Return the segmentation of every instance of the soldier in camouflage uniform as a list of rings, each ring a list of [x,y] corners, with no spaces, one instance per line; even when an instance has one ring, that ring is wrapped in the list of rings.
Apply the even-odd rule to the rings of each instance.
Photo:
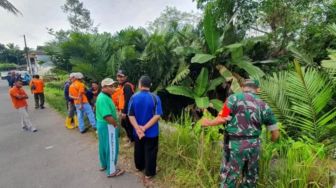
[[[213,120],[204,119],[202,122],[202,126],[215,126],[227,123],[225,127],[224,155],[220,171],[221,181],[220,187],[229,188],[233,188],[237,187],[239,178],[242,178],[242,182],[240,183],[240,187],[256,187],[258,176],[258,164],[261,140],[259,138],[261,131],[261,126],[264,124],[271,133],[273,142],[279,138],[279,130],[276,124],[276,120],[272,111],[268,105],[259,98],[256,94],[259,88],[259,83],[255,80],[246,80],[242,85],[243,92],[234,94],[229,96],[218,116]]]

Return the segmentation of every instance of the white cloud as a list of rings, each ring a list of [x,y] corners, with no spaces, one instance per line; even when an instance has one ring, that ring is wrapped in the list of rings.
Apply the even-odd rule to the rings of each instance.
[[[65,0],[10,0],[23,14],[23,16],[15,16],[0,8],[0,14],[2,15],[0,18],[0,43],[9,43],[11,42],[17,44],[21,47],[23,46],[23,34],[26,34],[28,46],[34,48],[38,45],[42,45],[51,38],[46,29],[48,27],[56,30],[63,29],[68,29],[69,25],[67,21],[66,16],[62,11],[60,7],[64,4]],[[138,27],[141,26],[145,26],[149,21],[153,21],[164,10],[166,6],[173,6],[182,11],[196,11],[196,5],[190,0],[95,0],[83,0],[84,6],[90,10],[91,16],[95,22],[95,24],[99,24],[99,31],[114,32],[130,26]]]

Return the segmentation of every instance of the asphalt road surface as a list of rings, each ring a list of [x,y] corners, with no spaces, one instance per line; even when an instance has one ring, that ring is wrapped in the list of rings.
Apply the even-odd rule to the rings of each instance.
[[[34,109],[33,97],[30,95],[29,104],[29,113],[33,124],[39,131],[35,133],[27,132],[21,130],[20,120],[16,111],[12,106],[8,93],[7,83],[1,79],[0,84],[0,188],[101,188],[132,188],[143,187],[138,181],[136,176],[126,173],[122,176],[114,178],[107,178],[105,173],[99,171],[99,163],[97,153],[97,142],[93,135],[89,133],[82,135],[76,130],[67,130],[64,126],[64,118],[47,106],[45,110]],[[30,92],[25,87],[26,93]]]

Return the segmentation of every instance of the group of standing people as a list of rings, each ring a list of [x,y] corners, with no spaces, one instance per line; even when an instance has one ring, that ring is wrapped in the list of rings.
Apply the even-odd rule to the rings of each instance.
[[[86,89],[83,80],[84,76],[80,73],[70,73],[69,80],[65,85],[64,92],[68,110],[69,111],[66,123],[66,128],[72,128],[76,127],[76,121],[78,121],[79,132],[84,133],[87,129],[84,124],[84,114],[86,114],[93,129],[97,131],[98,137],[100,168],[101,171],[106,171],[107,177],[114,177],[123,174],[124,170],[117,167],[117,162],[119,150],[119,124],[125,129],[126,135],[126,146],[130,146],[134,145],[134,159],[135,165],[138,171],[143,171],[145,175],[145,180],[149,181],[152,177],[156,175],[156,166],[158,147],[159,126],[158,122],[162,114],[162,110],[160,98],[156,95],[150,92],[151,80],[148,76],[143,76],[139,79],[138,86],[139,91],[135,93],[136,88],[127,78],[127,74],[122,70],[118,70],[116,81],[110,78],[106,78],[102,80],[99,87],[98,82],[93,82],[90,89]],[[77,120],[70,120],[75,119],[75,109],[77,116]]]
[[[65,85],[64,92],[69,112],[66,123],[67,128],[75,128],[77,123],[80,132],[84,134],[87,130],[84,124],[84,114],[86,114],[92,127],[97,130],[99,151],[100,171],[106,171],[107,177],[117,177],[125,172],[117,166],[119,147],[119,124],[124,127],[129,145],[134,145],[134,159],[136,170],[144,172],[144,181],[149,181],[156,173],[156,167],[159,137],[159,121],[163,113],[160,98],[156,95],[150,92],[151,80],[148,76],[142,76],[139,80],[137,93],[133,84],[128,82],[126,73],[120,69],[117,73],[117,82],[110,78],[102,80],[99,87],[98,82],[92,82],[92,89],[86,89],[83,79],[83,73],[71,73]],[[256,187],[258,178],[258,163],[260,156],[261,141],[259,137],[261,133],[263,124],[271,133],[271,140],[276,141],[280,135],[276,120],[270,107],[258,97],[259,81],[247,79],[242,84],[242,92],[236,93],[228,97],[217,117],[213,120],[203,119],[201,123],[203,127],[225,125],[224,153],[220,172],[221,182],[220,187],[235,187],[239,185],[243,187]],[[17,79],[9,92],[13,105],[18,111],[21,117],[22,130],[36,132],[29,119],[26,100],[28,96],[22,88],[22,80]],[[43,83],[36,74],[30,84],[31,89],[34,94],[36,108],[44,109]],[[75,111],[78,117],[75,118]]]
[[[6,77],[6,78],[8,82],[9,87],[13,87],[15,83],[16,80],[20,80],[24,83],[22,84],[29,84],[31,80],[31,79],[30,75],[26,72],[22,75],[18,72],[13,71],[9,71]]]

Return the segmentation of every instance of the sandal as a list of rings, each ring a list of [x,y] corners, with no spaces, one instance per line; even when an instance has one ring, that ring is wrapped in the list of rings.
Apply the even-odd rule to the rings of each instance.
[[[115,172],[107,176],[108,178],[112,177],[116,177],[121,175],[124,174],[125,171],[120,169],[117,169]]]
[[[147,187],[152,187],[153,185],[153,176],[144,176],[143,181],[144,186]]]

